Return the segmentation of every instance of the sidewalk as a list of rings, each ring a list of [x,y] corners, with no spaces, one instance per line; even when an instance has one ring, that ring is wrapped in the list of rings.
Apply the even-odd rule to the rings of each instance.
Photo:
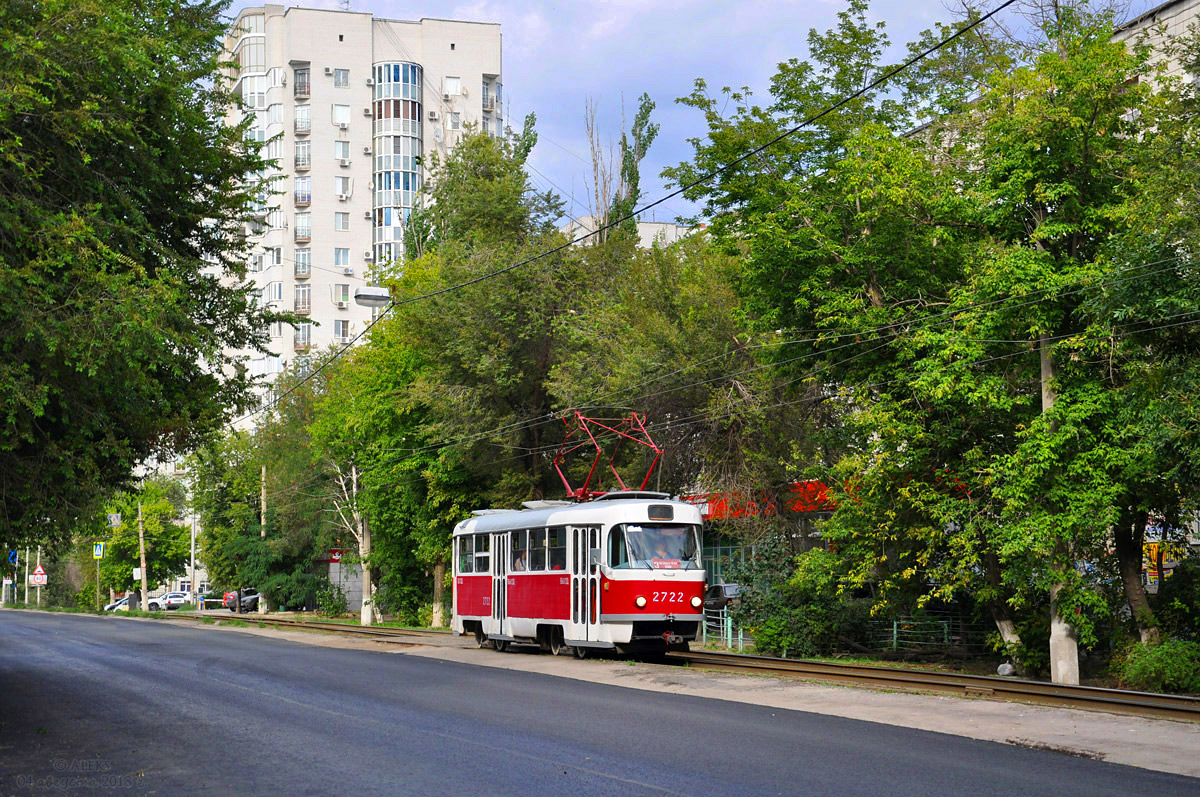
[[[404,640],[404,646],[316,633],[250,627],[225,631],[258,634],[329,647],[389,652],[589,681],[630,688],[696,696],[849,718],[1041,749],[1200,778],[1200,724],[1141,718],[1084,710],[1038,706],[976,698],[889,692],[849,686],[833,686],[773,677],[708,672],[683,668],[600,659],[579,660],[536,653],[535,648],[516,648],[506,654],[475,647],[464,638],[415,636]]]

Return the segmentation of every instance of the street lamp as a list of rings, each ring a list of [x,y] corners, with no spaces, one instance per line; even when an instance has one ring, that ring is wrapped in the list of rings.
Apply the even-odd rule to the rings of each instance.
[[[392,301],[389,290],[385,287],[369,286],[362,286],[356,288],[354,292],[354,301],[359,305],[372,308],[382,308],[390,305]]]

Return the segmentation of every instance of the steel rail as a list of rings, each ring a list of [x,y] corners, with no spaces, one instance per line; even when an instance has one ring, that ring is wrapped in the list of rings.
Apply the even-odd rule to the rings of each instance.
[[[302,629],[344,633],[352,635],[362,635],[387,637],[408,636],[450,636],[450,632],[430,629],[418,629],[377,626],[367,627],[327,621],[301,620],[260,615],[253,612],[240,614],[231,612],[227,614],[173,614],[165,619],[192,619],[201,620],[208,619],[217,622],[228,622],[238,620],[248,623],[268,625],[276,625]]]
[[[1200,722],[1200,698],[1096,687],[1055,684],[1012,678],[807,660],[779,659],[754,655],[697,651],[668,654],[667,660],[699,668],[775,675],[886,688],[942,692],[966,696],[1013,700],[1044,705],[1090,709],[1147,717]]]

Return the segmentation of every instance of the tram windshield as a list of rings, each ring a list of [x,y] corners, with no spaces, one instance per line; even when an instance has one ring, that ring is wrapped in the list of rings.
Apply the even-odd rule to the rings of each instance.
[[[668,569],[696,569],[700,568],[698,536],[698,527],[692,525],[643,523],[617,525],[611,531],[609,537],[609,565],[614,568]]]

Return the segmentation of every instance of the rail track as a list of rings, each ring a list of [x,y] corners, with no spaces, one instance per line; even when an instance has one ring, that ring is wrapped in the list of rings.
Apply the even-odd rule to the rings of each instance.
[[[1021,679],[821,661],[784,659],[743,654],[696,651],[669,653],[666,659],[667,664],[691,666],[700,669],[772,675],[879,688],[955,694],[961,696],[1018,701],[1043,705],[1097,710],[1145,717],[1200,722],[1200,697],[1181,696],[1086,686],[1069,686]],[[230,615],[174,615],[181,619],[207,618],[219,621],[242,620],[246,622],[378,638],[424,636],[449,637],[450,631],[385,627],[363,627],[334,622],[264,617],[254,614]]]
[[[775,659],[770,657],[697,651],[669,654],[667,660],[705,669],[757,673],[893,689],[942,692],[966,696],[1011,700],[1054,706],[1090,709],[1147,717],[1194,721],[1200,721],[1200,698],[1086,686],[1070,686],[1020,679],[806,660]]]

